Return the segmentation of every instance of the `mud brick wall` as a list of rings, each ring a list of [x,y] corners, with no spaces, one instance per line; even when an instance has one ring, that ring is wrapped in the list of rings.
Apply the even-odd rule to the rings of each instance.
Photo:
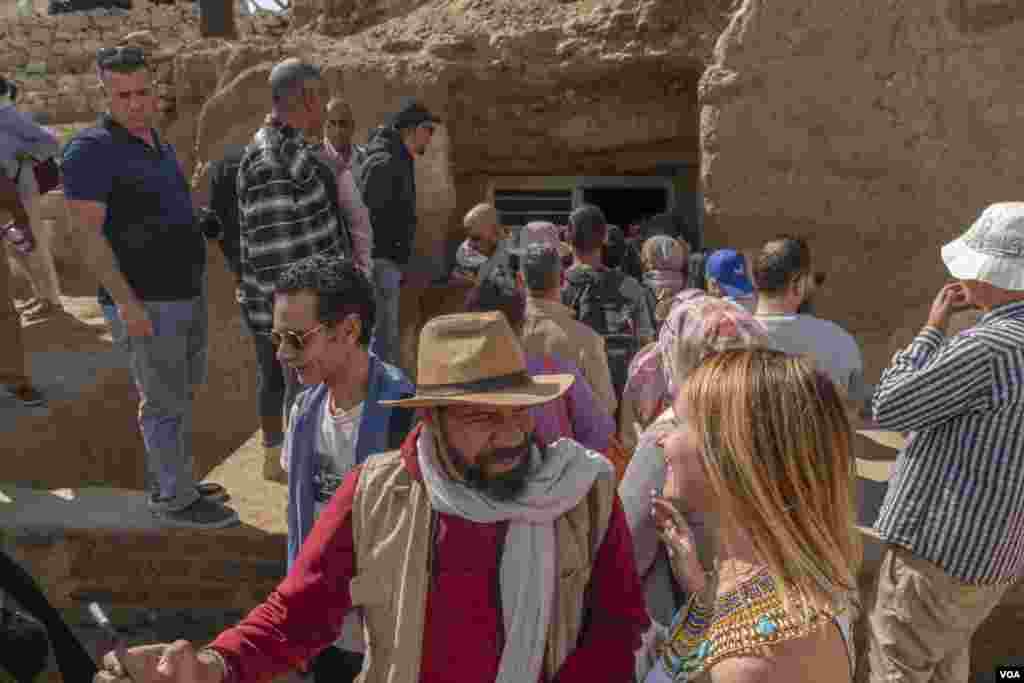
[[[200,35],[197,3],[185,2],[155,4],[144,0],[135,0],[134,7],[128,14],[120,16],[87,16],[78,14],[18,16],[6,18],[0,24],[0,73],[18,82],[20,90],[19,107],[39,115],[50,124],[72,123],[91,120],[103,108],[102,95],[95,73],[95,53],[101,47],[123,44],[127,36],[147,50],[154,69],[165,125],[175,119],[175,57],[204,41]],[[282,16],[238,17],[237,28],[240,39],[264,37],[277,39],[287,31],[288,23]]]

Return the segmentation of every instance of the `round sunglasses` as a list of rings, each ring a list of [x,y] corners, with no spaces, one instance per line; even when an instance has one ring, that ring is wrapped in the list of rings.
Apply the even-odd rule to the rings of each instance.
[[[322,323],[304,332],[298,332],[290,330],[281,331],[275,330],[270,331],[270,338],[271,342],[274,347],[279,347],[286,341],[297,351],[303,351],[306,343],[306,340],[324,328],[324,324]]]

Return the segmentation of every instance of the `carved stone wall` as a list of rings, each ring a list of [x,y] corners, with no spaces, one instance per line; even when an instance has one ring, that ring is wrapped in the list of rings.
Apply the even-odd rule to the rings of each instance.
[[[666,0],[594,0],[562,4],[530,0],[296,0],[294,31],[279,20],[239,18],[240,41],[201,40],[192,4],[153,5],[142,0],[128,17],[112,19],[66,16],[13,19],[0,26],[0,69],[21,80],[25,107],[46,114],[51,122],[90,120],[101,105],[91,65],[95,48],[140,30],[149,31],[164,114],[162,126],[189,168],[197,168],[196,187],[202,200],[205,162],[217,158],[227,145],[244,142],[267,110],[266,69],[284,55],[303,54],[324,64],[333,88],[353,101],[359,137],[379,123],[404,94],[418,94],[449,123],[419,167],[422,225],[417,250],[433,261],[461,234],[459,215],[479,199],[490,175],[651,173],[662,161],[701,165],[709,243],[754,248],[780,232],[806,232],[830,278],[819,310],[857,332],[868,348],[870,374],[876,374],[891,349],[891,330],[908,329],[945,275],[936,250],[992,201],[1012,197],[1020,182],[1016,161],[1022,150],[1014,128],[1024,97],[1016,65],[1022,13],[1010,0],[935,0],[927,3],[801,2],[778,5],[759,0],[716,0],[697,5]]]
[[[869,380],[878,376],[895,345],[904,344],[925,319],[931,298],[948,276],[938,255],[940,246],[960,233],[991,202],[1019,198],[1024,184],[1024,141],[1018,127],[1024,111],[1024,77],[1018,65],[1024,32],[1024,11],[1011,0],[982,0],[774,2],[746,0],[722,36],[701,84],[703,181],[710,235],[714,242],[754,248],[777,234],[797,232],[809,235],[819,266],[830,273],[818,310],[856,332],[868,356]]]
[[[196,2],[151,3],[146,0],[136,0],[131,12],[122,16],[89,16],[78,14],[18,16],[7,17],[0,24],[0,73],[18,82],[20,90],[19,107],[43,116],[50,123],[71,123],[91,120],[103,108],[102,95],[95,73],[95,55],[98,48],[122,44],[125,37],[143,32],[139,43],[147,49],[150,61],[153,65],[164,114],[162,125],[169,125],[176,117],[175,57],[202,46]],[[259,16],[238,18],[238,30],[242,39],[277,38],[287,30],[287,21],[281,17]]]

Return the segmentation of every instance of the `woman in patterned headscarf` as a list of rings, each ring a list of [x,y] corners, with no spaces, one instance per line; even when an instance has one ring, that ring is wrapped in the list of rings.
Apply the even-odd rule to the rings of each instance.
[[[670,405],[675,393],[674,389],[676,376],[684,376],[699,363],[704,347],[701,343],[679,347],[680,337],[686,337],[688,342],[700,339],[697,324],[722,307],[707,304],[697,305],[699,301],[710,298],[701,290],[685,289],[668,300],[666,319],[660,330],[658,340],[641,350],[632,361],[620,404],[619,439],[629,453],[637,446],[640,434]],[[736,333],[742,340],[751,339],[765,331],[751,315],[734,316],[731,309],[724,315],[736,325]],[[724,337],[716,342],[724,348],[729,348]],[[694,361],[693,355],[701,356]]]
[[[770,343],[765,328],[746,311],[726,301],[687,289],[677,296],[655,346],[658,352],[637,368],[636,379],[631,375],[627,388],[635,386],[631,409],[640,418],[659,408],[639,437],[637,447],[618,489],[632,534],[638,572],[644,580],[649,610],[653,619],[665,625],[671,621],[675,599],[674,582],[650,514],[652,490],[661,490],[665,480],[665,459],[659,440],[674,423],[675,415],[672,406],[679,387],[702,361],[715,353],[731,349],[768,347]],[[690,520],[696,532],[702,529],[701,519]]]

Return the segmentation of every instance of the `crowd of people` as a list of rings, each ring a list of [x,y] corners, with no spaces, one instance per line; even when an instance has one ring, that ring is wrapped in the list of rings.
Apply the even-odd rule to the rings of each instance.
[[[146,448],[149,506],[168,525],[218,529],[238,522],[222,486],[193,479],[188,415],[206,366],[205,238],[218,240],[238,281],[238,302],[256,348],[265,477],[287,483],[288,575],[264,602],[202,649],[182,640],[107,654],[95,683],[119,680],[230,683],[264,680],[300,667],[319,681],[739,682],[853,680],[857,659],[850,627],[860,611],[868,613],[872,681],[967,681],[970,636],[1024,569],[1024,204],[994,204],[941,256],[955,282],[939,291],[923,330],[871,388],[856,339],[838,325],[813,314],[828,271],[803,238],[783,234],[749,255],[733,249],[702,250],[661,216],[630,232],[608,224],[599,206],[575,207],[564,226],[535,221],[509,232],[495,206],[482,202],[467,213],[452,278],[469,288],[463,312],[432,318],[420,332],[415,383],[397,366],[398,302],[417,226],[415,166],[441,121],[416,100],[407,100],[362,146],[353,144],[352,109],[329,93],[319,68],[294,58],[270,72],[271,113],[246,147],[231,150],[211,170],[211,205],[197,213],[172,147],[149,125],[156,101],[143,52],[125,47],[100,50],[97,65],[110,105],[97,126],[80,133],[63,150],[63,190],[114,337],[128,352],[140,397],[139,422]],[[883,428],[907,433],[876,528],[886,547],[876,593],[869,604],[860,597],[861,538],[857,528],[854,430],[871,417]],[[16,185],[2,174],[4,205],[20,228],[32,226]],[[985,313],[966,333],[945,336],[951,313],[970,307]],[[12,373],[12,392],[30,384]]]

